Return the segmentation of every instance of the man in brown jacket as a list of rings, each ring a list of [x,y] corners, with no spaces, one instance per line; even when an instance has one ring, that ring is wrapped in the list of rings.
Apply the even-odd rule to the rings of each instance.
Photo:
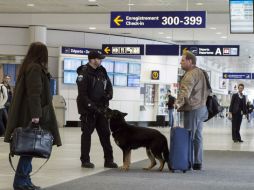
[[[192,136],[194,147],[194,159],[193,170],[201,170],[202,166],[203,153],[202,126],[203,121],[208,118],[208,113],[206,105],[206,102],[209,91],[207,87],[205,76],[203,70],[199,69],[196,65],[196,59],[195,55],[188,51],[185,51],[182,57],[181,62],[181,66],[184,71],[186,71],[180,83],[180,87],[178,96],[176,102],[176,108],[180,111],[184,111],[184,128],[192,130]]]

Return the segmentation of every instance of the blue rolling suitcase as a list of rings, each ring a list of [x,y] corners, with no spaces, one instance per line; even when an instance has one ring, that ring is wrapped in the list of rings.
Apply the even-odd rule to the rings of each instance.
[[[170,137],[170,148],[169,163],[169,167],[172,172],[175,172],[175,170],[180,170],[184,172],[184,173],[192,168],[193,158],[193,144],[191,136],[191,131],[188,130],[184,128],[178,127],[173,127],[171,128]]]

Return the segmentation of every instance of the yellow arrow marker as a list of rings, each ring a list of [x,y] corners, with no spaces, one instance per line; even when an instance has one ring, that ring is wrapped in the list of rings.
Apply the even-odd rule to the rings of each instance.
[[[104,50],[105,53],[108,54],[109,54],[110,50],[109,46],[108,48],[107,46]]]
[[[153,72],[153,78],[156,79],[158,78],[158,72]]]
[[[224,78],[227,78],[227,74],[226,75],[225,73]]]
[[[119,25],[120,27],[120,23],[123,22],[123,19],[121,19],[121,16],[117,16],[114,20],[114,21],[118,27]]]

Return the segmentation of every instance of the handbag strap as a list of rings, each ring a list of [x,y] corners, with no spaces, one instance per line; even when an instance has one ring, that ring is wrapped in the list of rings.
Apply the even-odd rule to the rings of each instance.
[[[16,171],[13,165],[11,157],[12,157],[10,153],[9,156],[9,162],[13,170],[16,174],[16,175],[20,176],[24,176],[24,175],[17,173],[16,172]],[[49,158],[37,169],[37,170],[30,175],[28,176],[33,176],[34,174],[38,173],[41,168],[48,162]]]
[[[212,89],[210,84],[208,75],[206,71],[202,69],[201,69],[205,77],[208,89],[211,90],[212,93]]]

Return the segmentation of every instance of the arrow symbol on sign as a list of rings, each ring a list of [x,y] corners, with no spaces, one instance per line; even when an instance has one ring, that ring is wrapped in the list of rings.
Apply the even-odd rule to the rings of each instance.
[[[109,46],[108,48],[107,46],[104,50],[105,53],[108,54],[109,54],[110,50]]]
[[[224,74],[224,78],[227,78],[227,74]]]
[[[123,22],[123,19],[121,19],[121,16],[117,16],[114,20],[114,21],[118,27],[119,25],[120,27],[120,23]]]

